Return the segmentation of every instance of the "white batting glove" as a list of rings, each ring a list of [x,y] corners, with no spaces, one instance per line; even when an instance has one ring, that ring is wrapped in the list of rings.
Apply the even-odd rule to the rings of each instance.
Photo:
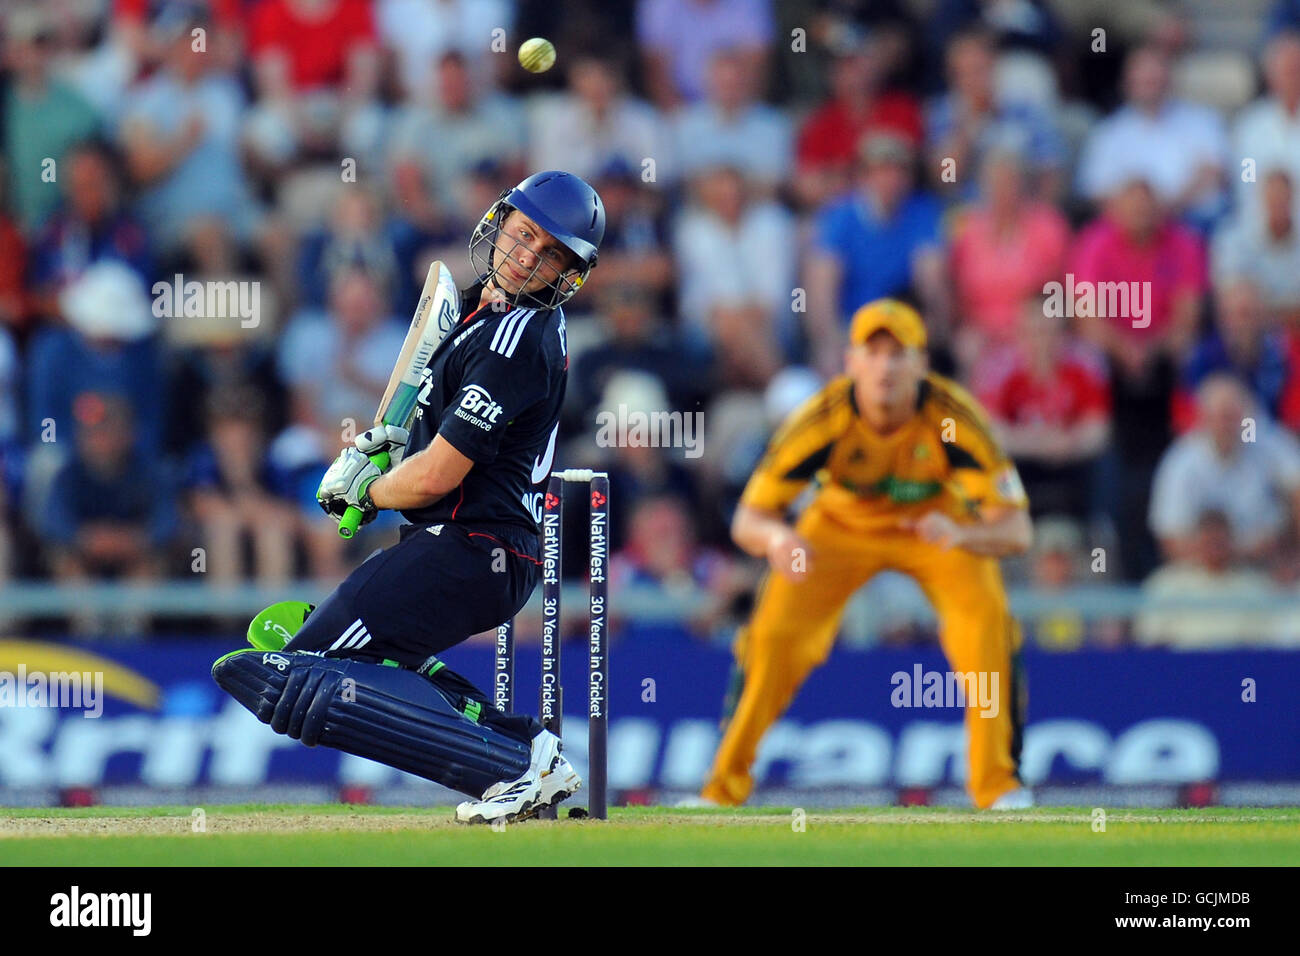
[[[395,466],[402,460],[409,438],[409,431],[401,426],[386,424],[379,424],[358,435],[354,441],[355,447],[368,456],[386,451],[389,455],[390,468]]]
[[[368,486],[382,474],[363,452],[352,446],[344,449],[327,470],[318,488],[317,499],[323,510],[337,521],[341,519],[348,506],[358,507],[363,513],[362,525],[376,517],[377,509],[368,494]]]

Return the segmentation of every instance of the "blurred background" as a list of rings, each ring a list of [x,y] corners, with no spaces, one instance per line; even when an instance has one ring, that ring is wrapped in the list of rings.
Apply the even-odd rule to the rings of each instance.
[[[1300,783],[1300,205],[1300,1],[1265,0],[389,0],[6,0],[0,20],[0,626],[0,670],[77,659],[112,676],[104,718],[0,706],[0,802],[156,801],[185,788],[293,788],[328,799],[437,801],[436,788],[370,763],[302,750],[219,697],[206,669],[262,606],[284,598],[317,599],[374,549],[397,539],[392,514],[345,543],[313,501],[323,468],[373,416],[430,259],[442,258],[467,285],[469,232],[499,191],[538,169],[563,168],[590,180],[608,207],[607,236],[590,283],[566,310],[571,366],[558,467],[602,467],[612,473],[612,783],[627,802],[666,799],[698,787],[713,750],[735,635],[762,570],[731,546],[726,531],[738,495],[777,423],[841,367],[848,316],[865,301],[891,295],[916,303],[930,324],[932,363],[982,400],[1025,480],[1038,528],[1033,552],[1005,566],[1025,635],[1031,695],[1025,773],[1049,802],[1296,802]],[[926,601],[906,577],[882,574],[853,599],[839,648],[763,745],[756,801],[961,802],[961,715],[890,708],[891,672],[943,667]],[[703,452],[596,442],[598,413],[617,408],[702,415]],[[1048,282],[1149,283],[1148,326],[1060,315],[1043,300]],[[575,490],[565,524],[570,699],[582,703],[585,511]],[[526,74],[514,54],[531,35],[553,40],[559,62],[546,74]],[[452,663],[483,686],[490,680],[490,647],[476,640]],[[525,646],[517,679],[526,702],[537,660]],[[191,282],[231,292],[186,303]],[[536,614],[519,618],[519,641],[535,640]]]

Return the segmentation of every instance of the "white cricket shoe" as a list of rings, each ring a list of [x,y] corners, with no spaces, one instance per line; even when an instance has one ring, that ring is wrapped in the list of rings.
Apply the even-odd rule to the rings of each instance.
[[[457,806],[456,822],[473,824],[512,823],[536,817],[541,810],[558,804],[581,788],[581,779],[562,752],[560,739],[550,732],[544,730],[533,739],[530,766],[522,776],[512,781],[501,781],[489,787],[478,801],[465,801]]]
[[[1031,808],[1035,806],[1031,789],[1021,787],[1007,792],[1001,796],[990,806],[990,810],[1021,810]]]

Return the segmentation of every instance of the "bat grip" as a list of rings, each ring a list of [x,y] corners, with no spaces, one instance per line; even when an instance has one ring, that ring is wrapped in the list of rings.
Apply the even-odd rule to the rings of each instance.
[[[346,510],[339,524],[338,532],[341,538],[349,539],[353,536],[360,525],[363,514],[361,509],[350,505]],[[390,457],[388,451],[381,451],[369,456],[370,461],[382,472],[386,471],[390,462]]]

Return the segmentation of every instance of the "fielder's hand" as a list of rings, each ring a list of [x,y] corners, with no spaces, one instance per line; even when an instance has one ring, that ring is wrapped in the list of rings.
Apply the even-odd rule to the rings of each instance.
[[[922,540],[946,550],[961,546],[965,539],[965,528],[946,514],[936,511],[931,511],[919,518],[902,522],[904,528],[913,532]]]
[[[396,425],[379,424],[358,435],[354,441],[355,447],[368,456],[373,456],[382,452],[388,452],[390,469],[399,463],[404,455],[409,438],[409,430]]]
[[[787,527],[772,535],[768,542],[766,555],[770,568],[776,573],[793,582],[802,581],[811,567],[813,552],[807,541],[791,528]]]
[[[334,461],[325,474],[317,492],[317,500],[324,511],[339,522],[349,506],[355,506],[363,512],[362,525],[376,518],[377,510],[368,493],[368,486],[382,474],[365,454],[356,447],[347,447]]]

